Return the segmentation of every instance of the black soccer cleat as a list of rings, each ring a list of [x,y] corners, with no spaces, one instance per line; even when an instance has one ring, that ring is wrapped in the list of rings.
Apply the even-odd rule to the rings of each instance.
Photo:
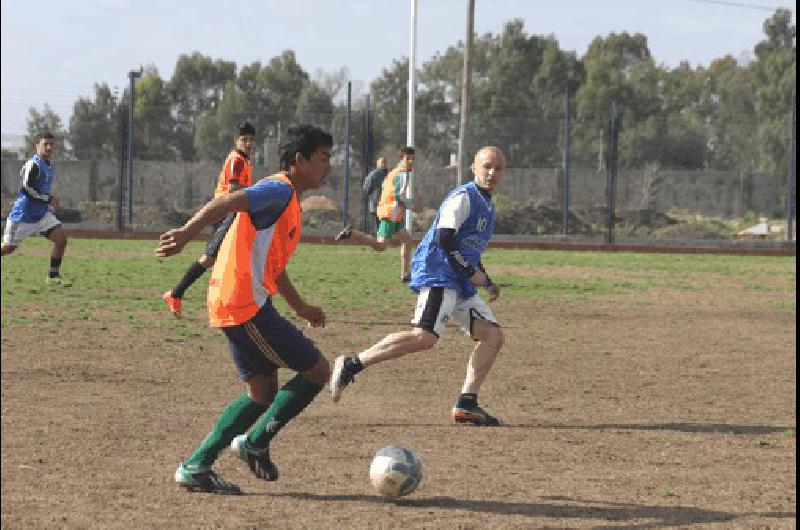
[[[277,466],[271,461],[268,448],[261,449],[252,447],[247,440],[247,435],[243,434],[235,437],[231,443],[231,450],[242,460],[247,463],[250,470],[258,478],[269,481],[274,481],[278,479],[279,475]]]
[[[456,423],[467,423],[479,426],[500,426],[500,420],[487,412],[479,406],[476,405],[471,407],[459,407],[457,406],[453,408],[453,418]]]
[[[351,370],[350,366],[353,360],[345,356],[340,356],[335,359],[331,377],[329,384],[331,394],[334,402],[338,402],[341,396],[341,392],[345,386],[354,381],[354,377],[355,373]]]

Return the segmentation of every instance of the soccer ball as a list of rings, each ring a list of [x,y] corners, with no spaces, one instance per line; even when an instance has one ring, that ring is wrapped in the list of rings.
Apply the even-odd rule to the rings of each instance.
[[[418,456],[408,448],[398,445],[391,445],[381,449],[375,454],[370,467],[370,477],[372,485],[379,493],[392,498],[398,498],[409,494],[416,489],[422,479],[422,463]]]

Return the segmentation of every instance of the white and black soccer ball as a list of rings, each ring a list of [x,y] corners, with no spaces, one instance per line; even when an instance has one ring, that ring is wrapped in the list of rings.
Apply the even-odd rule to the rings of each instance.
[[[378,450],[373,459],[370,468],[370,479],[373,486],[379,493],[392,498],[398,498],[412,493],[420,483],[422,476],[422,464],[420,459],[411,449],[398,445],[391,445]]]

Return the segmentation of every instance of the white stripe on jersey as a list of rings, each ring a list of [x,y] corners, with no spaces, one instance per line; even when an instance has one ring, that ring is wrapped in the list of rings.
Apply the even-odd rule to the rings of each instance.
[[[251,274],[253,298],[258,307],[263,307],[269,297],[269,293],[264,287],[262,282],[268,253],[274,234],[274,224],[267,229],[257,231],[255,240],[253,244],[251,259]]]
[[[464,190],[448,198],[442,205],[440,209],[439,221],[437,227],[454,229],[457,231],[468,217],[470,212],[470,205],[469,194]]]

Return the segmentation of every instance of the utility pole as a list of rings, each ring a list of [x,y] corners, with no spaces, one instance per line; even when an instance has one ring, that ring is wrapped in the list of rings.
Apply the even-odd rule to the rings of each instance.
[[[565,88],[565,114],[563,158],[563,204],[562,235],[568,236],[569,201],[570,159],[570,144],[571,122],[571,109],[570,100],[571,96],[569,83]]]
[[[416,26],[417,0],[411,0],[411,40],[409,62],[408,97],[407,126],[407,138],[406,145],[410,147],[414,147],[415,137],[415,111],[416,89]],[[409,234],[412,234],[413,220],[413,212],[409,210],[405,214],[405,227]],[[408,175],[407,190],[407,198],[409,201],[413,200],[413,171]]]
[[[142,77],[143,71],[142,67],[137,71],[133,70],[128,73],[130,84],[128,116],[128,138],[127,161],[127,174],[128,224],[131,225],[133,221],[133,157],[134,135],[135,88],[135,80]]]
[[[795,162],[794,158],[795,144],[796,110],[796,91],[793,91],[791,103],[789,138],[787,157],[787,165],[788,169],[787,176],[787,205],[786,209],[787,219],[787,240],[792,242],[792,218],[794,214],[794,203],[793,199],[794,191],[795,169]]]
[[[466,141],[468,132],[469,98],[470,96],[471,74],[471,52],[473,44],[474,22],[474,9],[475,5],[474,0],[468,0],[467,19],[467,28],[462,70],[462,79],[458,149],[457,185],[461,185],[464,181],[463,172],[464,174]]]

